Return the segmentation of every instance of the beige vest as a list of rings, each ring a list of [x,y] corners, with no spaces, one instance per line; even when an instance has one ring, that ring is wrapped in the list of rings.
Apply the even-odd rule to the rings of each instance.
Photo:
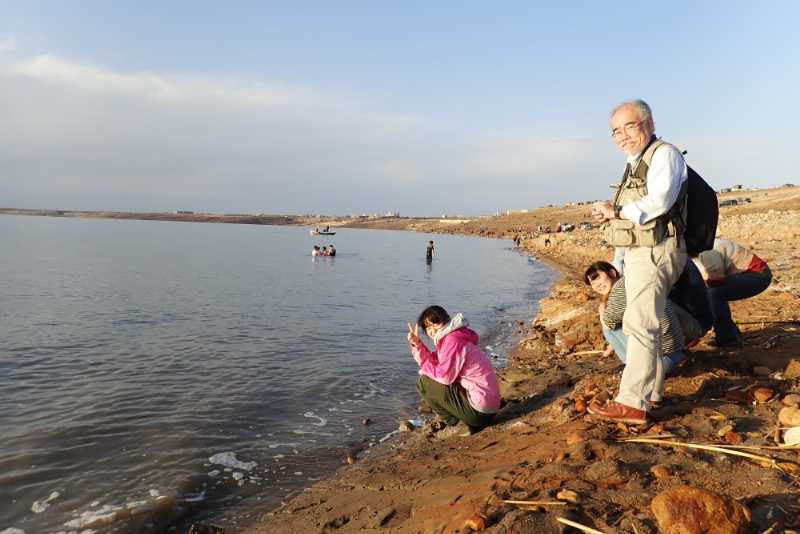
[[[641,225],[629,220],[616,218],[609,221],[603,225],[605,240],[615,247],[622,247],[641,246],[650,247],[654,246],[667,236],[676,236],[677,232],[672,220],[677,213],[681,213],[685,207],[685,194],[681,194],[676,202],[678,209],[672,209],[660,216]],[[626,166],[621,183],[615,195],[613,206],[624,206],[639,200],[648,194],[647,181],[647,176],[655,150],[664,145],[674,148],[674,146],[659,140],[655,140],[649,144],[635,168],[631,169],[630,162]]]

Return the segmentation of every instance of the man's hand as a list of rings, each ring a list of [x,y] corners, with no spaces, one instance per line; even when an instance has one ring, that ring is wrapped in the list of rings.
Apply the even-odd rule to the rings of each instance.
[[[419,324],[416,324],[412,329],[412,325],[408,322],[409,332],[406,337],[412,345],[412,346],[416,347],[422,343],[420,338],[418,334],[419,334]]]
[[[600,223],[604,223],[610,220],[615,218],[613,206],[608,202],[596,202],[593,207],[592,216]]]

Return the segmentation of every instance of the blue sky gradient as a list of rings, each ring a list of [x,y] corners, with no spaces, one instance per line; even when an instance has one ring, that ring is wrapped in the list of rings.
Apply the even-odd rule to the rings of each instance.
[[[653,108],[657,135],[689,151],[687,161],[716,188],[739,184],[763,188],[800,181],[790,147],[796,145],[800,3],[774,2],[759,6],[744,2],[603,3],[597,2],[234,2],[6,2],[0,11],[0,207],[143,211],[187,210],[221,213],[342,214],[400,211],[402,215],[478,214],[609,197],[608,183],[618,181],[625,160],[609,136],[608,113],[616,103],[631,98],[644,98]]]

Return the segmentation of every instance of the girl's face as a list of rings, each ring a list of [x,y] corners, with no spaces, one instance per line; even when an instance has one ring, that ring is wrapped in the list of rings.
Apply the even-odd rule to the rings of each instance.
[[[613,278],[608,274],[599,270],[596,274],[595,278],[590,281],[591,288],[596,292],[604,296],[608,296],[616,280],[616,277]],[[610,271],[615,275],[616,271]]]
[[[433,339],[440,329],[444,327],[444,323],[434,324],[426,323],[425,330],[428,336]]]

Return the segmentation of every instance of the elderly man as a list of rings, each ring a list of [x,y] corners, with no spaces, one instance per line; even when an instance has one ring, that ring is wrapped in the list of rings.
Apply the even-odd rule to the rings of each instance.
[[[673,224],[680,216],[685,202],[684,185],[687,179],[687,168],[681,153],[674,147],[656,139],[654,135],[654,124],[650,107],[639,99],[620,104],[611,114],[612,135],[618,147],[629,156],[622,181],[613,202],[595,202],[592,214],[605,227],[605,237],[612,245],[625,248],[625,267],[627,298],[627,308],[623,321],[623,329],[628,341],[627,364],[622,376],[619,393],[615,400],[604,406],[593,404],[588,408],[590,412],[604,419],[635,424],[644,423],[651,400],[660,398],[664,378],[660,318],[664,312],[668,292],[680,275],[686,262],[686,252],[680,234],[680,225]]]

